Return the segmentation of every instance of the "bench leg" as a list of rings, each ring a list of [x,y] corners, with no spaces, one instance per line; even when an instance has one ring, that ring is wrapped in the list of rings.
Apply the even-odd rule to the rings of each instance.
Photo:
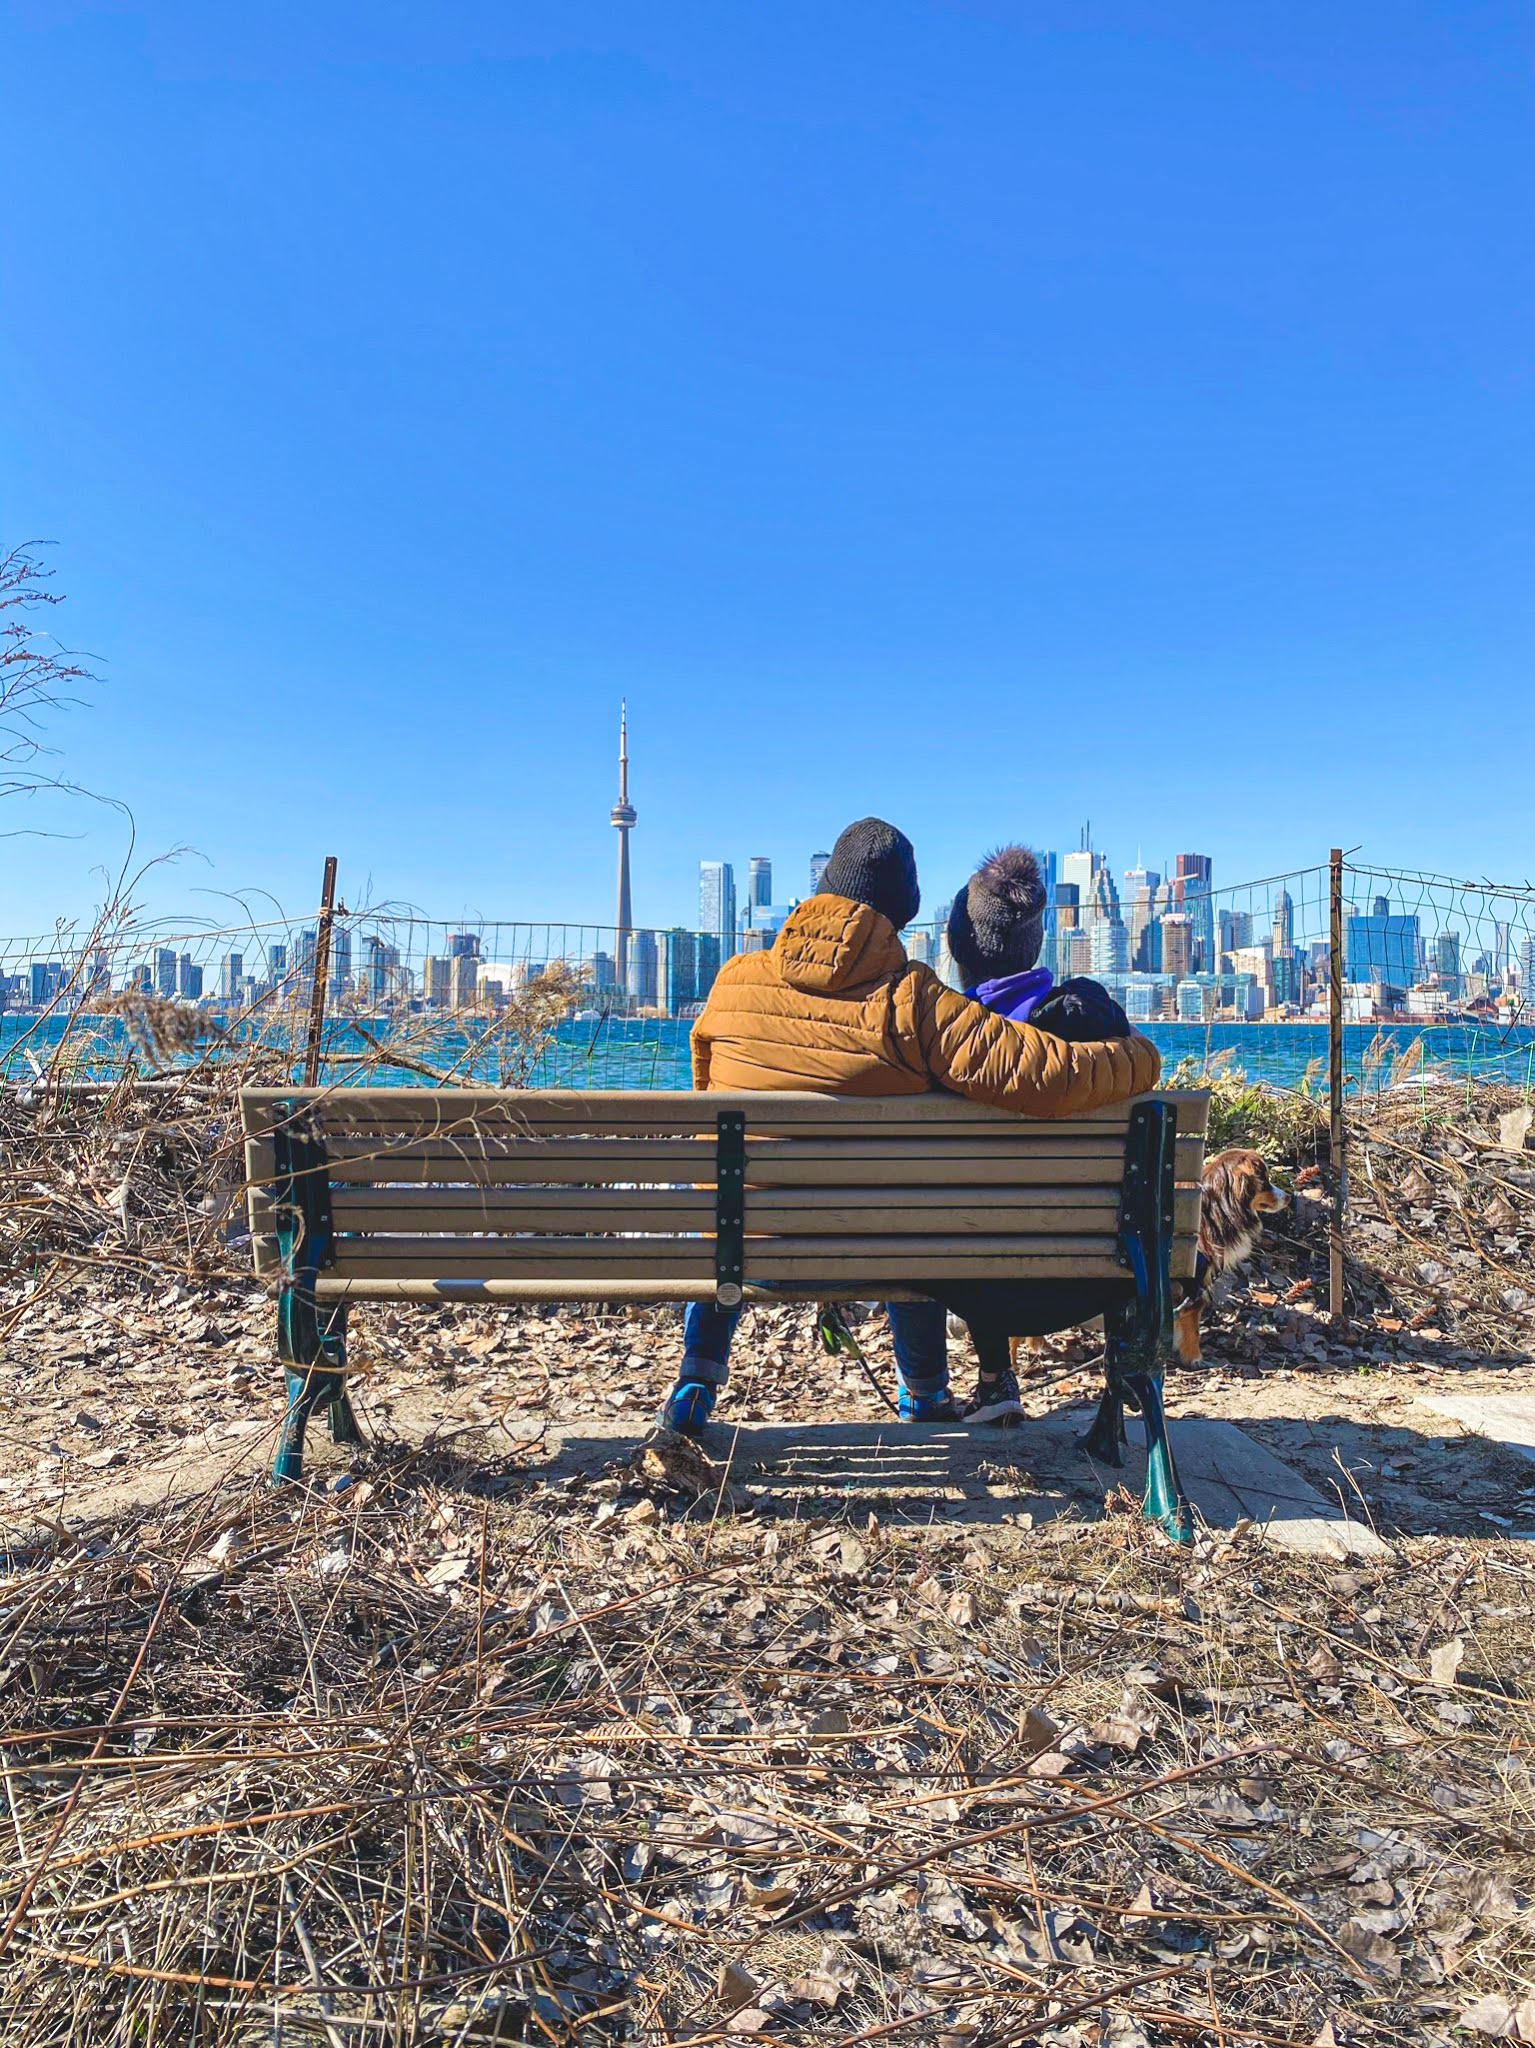
[[[1124,1401],[1122,1392],[1112,1373],[1100,1401],[1093,1424],[1081,1441],[1082,1447],[1091,1458],[1116,1469],[1123,1468],[1126,1437],[1124,1418]]]
[[[272,1472],[274,1486],[302,1481],[304,1444],[310,1419],[320,1408],[327,1411],[332,1442],[353,1447],[365,1441],[350,1403],[345,1376],[346,1308],[342,1303],[323,1314],[301,1283],[283,1287],[278,1304],[278,1350],[285,1367],[288,1400]]]
[[[1108,1437],[1126,1404],[1141,1414],[1146,1434],[1147,1474],[1142,1512],[1176,1542],[1191,1543],[1194,1535],[1193,1513],[1180,1484],[1169,1440],[1163,1398],[1163,1370],[1172,1350],[1171,1238],[1173,1233],[1175,1114],[1169,1104],[1142,1104],[1133,1109],[1127,1143],[1120,1220],[1121,1256],[1135,1282],[1135,1297],[1105,1319],[1107,1391],[1088,1443]]]
[[[1147,1472],[1143,1508],[1144,1515],[1178,1543],[1192,1543],[1194,1533],[1192,1511],[1179,1479],[1167,1430],[1163,1396],[1163,1377],[1160,1371],[1129,1374],[1126,1384],[1140,1410],[1145,1430],[1147,1451]]]

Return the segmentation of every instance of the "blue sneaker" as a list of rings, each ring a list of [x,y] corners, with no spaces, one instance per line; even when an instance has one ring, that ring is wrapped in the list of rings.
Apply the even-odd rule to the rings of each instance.
[[[1021,1422],[1023,1413],[1019,1385],[1015,1374],[1010,1368],[998,1376],[978,1379],[975,1395],[963,1407],[963,1419],[970,1423],[1014,1428]]]
[[[667,1398],[658,1419],[660,1427],[690,1437],[702,1436],[712,1415],[719,1389],[712,1384],[683,1379],[679,1381]]]
[[[947,1388],[931,1392],[914,1391],[902,1385],[899,1391],[899,1414],[902,1421],[918,1423],[945,1423],[961,1420],[960,1412]]]

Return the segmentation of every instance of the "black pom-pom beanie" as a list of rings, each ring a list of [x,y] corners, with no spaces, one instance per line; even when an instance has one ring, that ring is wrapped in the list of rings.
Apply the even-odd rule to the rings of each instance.
[[[1012,844],[990,854],[954,899],[948,923],[948,943],[965,988],[1035,967],[1042,947],[1047,894],[1038,859],[1029,848]]]

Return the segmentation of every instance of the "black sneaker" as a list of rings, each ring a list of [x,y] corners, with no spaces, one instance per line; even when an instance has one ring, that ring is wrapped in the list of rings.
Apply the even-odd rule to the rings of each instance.
[[[975,1395],[963,1405],[962,1416],[967,1423],[1011,1428],[1019,1423],[1023,1413],[1019,1386],[1015,1373],[1010,1368],[998,1376],[978,1379]]]

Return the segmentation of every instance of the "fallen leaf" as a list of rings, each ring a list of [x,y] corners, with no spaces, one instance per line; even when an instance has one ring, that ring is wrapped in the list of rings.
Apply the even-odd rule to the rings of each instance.
[[[1514,2012],[1508,1998],[1498,1993],[1490,1993],[1477,2000],[1461,2013],[1458,2023],[1461,2027],[1495,2039],[1509,2038],[1514,2027]]]
[[[1019,1727],[1020,1741],[1027,1752],[1034,1754],[1052,1748],[1060,1736],[1060,1725],[1039,1708],[1029,1707],[1023,1715]]]
[[[1437,1647],[1430,1652],[1426,1661],[1427,1671],[1430,1682],[1435,1685],[1448,1687],[1454,1684],[1465,1653],[1464,1638],[1456,1637]]]
[[[760,1995],[761,1985],[738,1963],[728,1962],[721,1967],[718,1986],[718,1995],[727,2013],[735,2013],[738,2009],[751,2003]]]
[[[1498,1127],[1498,1145],[1501,1150],[1515,1153],[1523,1151],[1532,1125],[1535,1121],[1535,1112],[1527,1105],[1506,1112],[1500,1117]]]

